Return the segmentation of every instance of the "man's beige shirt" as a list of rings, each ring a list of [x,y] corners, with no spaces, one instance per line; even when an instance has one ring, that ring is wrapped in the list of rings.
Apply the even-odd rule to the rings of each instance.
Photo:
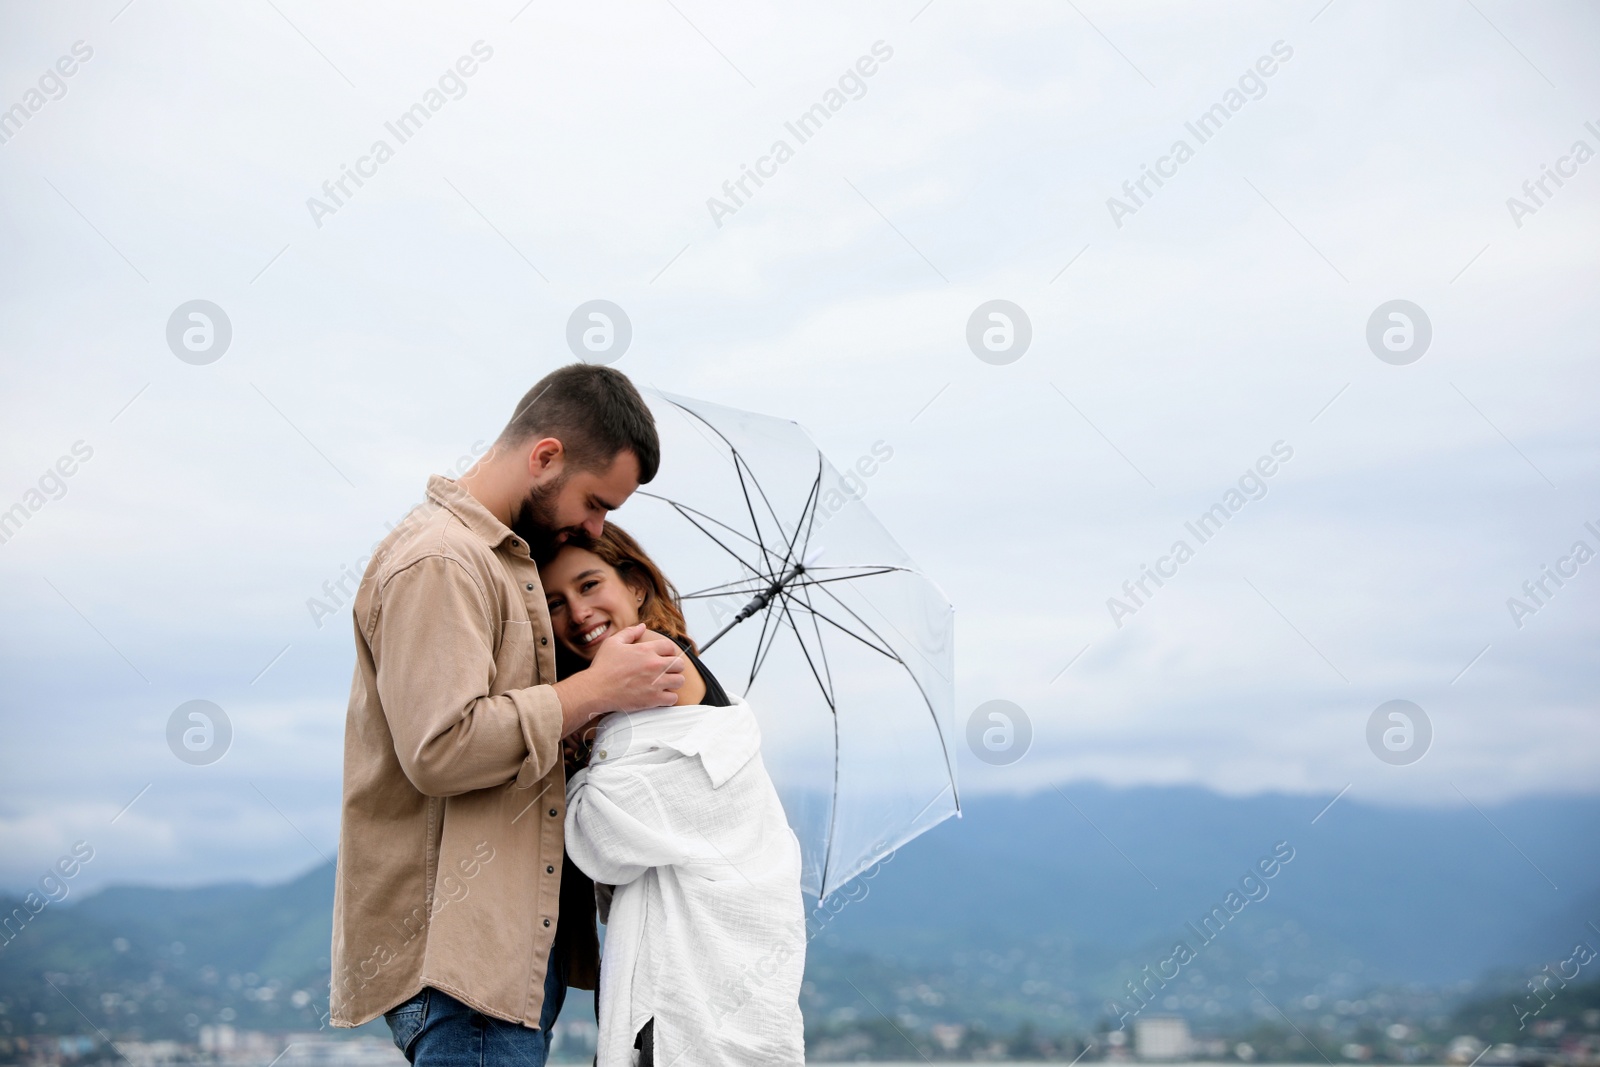
[[[430,985],[493,1017],[537,1028],[559,908],[565,804],[560,702],[554,690],[555,660],[545,596],[527,544],[455,482],[436,475],[428,481],[427,498],[380,544],[367,567],[354,606],[357,661],[347,715],[342,820],[333,924],[331,1021],[338,1026],[359,1026]]]

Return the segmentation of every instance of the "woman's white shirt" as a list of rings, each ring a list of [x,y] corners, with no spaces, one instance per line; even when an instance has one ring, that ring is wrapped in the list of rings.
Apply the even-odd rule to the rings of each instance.
[[[573,861],[596,882],[616,887],[611,896],[601,974],[598,1067],[630,1067],[636,1033],[653,1017],[656,1065],[801,1065],[804,1060],[803,1024],[798,1001],[804,966],[805,932],[798,845],[760,756],[760,731],[748,704],[737,699],[728,708],[696,705],[608,715],[600,724],[588,767],[574,774],[567,785],[566,848]]]

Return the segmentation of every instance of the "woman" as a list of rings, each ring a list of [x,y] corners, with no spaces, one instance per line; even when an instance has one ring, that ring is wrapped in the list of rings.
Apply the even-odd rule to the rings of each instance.
[[[805,945],[799,847],[760,757],[760,733],[747,703],[728,694],[699,659],[672,586],[633,538],[609,523],[599,538],[570,541],[541,569],[562,675],[586,667],[607,640],[638,622],[672,639],[685,651],[685,681],[674,707],[607,715],[574,748],[567,789],[566,848],[573,862],[600,886],[596,894],[607,929],[600,981],[598,1067],[681,1064],[767,1065],[803,1063],[803,1025],[798,1004]]]

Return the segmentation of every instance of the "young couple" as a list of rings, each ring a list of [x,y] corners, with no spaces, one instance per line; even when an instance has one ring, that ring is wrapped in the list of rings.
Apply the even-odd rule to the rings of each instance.
[[[525,396],[491,450],[458,481],[433,476],[424,502],[383,541],[368,565],[353,607],[357,660],[346,723],[343,806],[332,946],[331,1022],[354,1027],[383,1014],[404,1056],[417,1067],[542,1067],[568,987],[598,990],[599,1066],[803,1063],[799,993],[805,953],[799,848],[759,754],[759,732],[748,704],[727,694],[698,658],[672,585],[635,541],[605,518],[657,472],[659,445],[652,414],[627,377],[607,367],[574,364],[549,374]],[[595,925],[596,910],[607,929],[602,962]]]

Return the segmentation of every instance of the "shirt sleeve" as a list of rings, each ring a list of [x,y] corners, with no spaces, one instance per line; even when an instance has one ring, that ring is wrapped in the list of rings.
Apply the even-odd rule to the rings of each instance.
[[[542,779],[561,757],[562,705],[552,685],[540,685],[489,696],[498,671],[493,637],[502,621],[493,617],[498,610],[463,564],[445,556],[426,556],[395,574],[384,587],[372,641],[378,693],[402,769],[421,794],[447,797],[511,782],[524,787]]]
[[[645,776],[628,770],[607,768],[597,776],[593,766],[577,773],[568,784],[565,835],[567,852],[580,869],[597,883],[620,887],[637,879],[649,868],[689,864],[698,858],[696,849],[673,831],[659,797]]]

